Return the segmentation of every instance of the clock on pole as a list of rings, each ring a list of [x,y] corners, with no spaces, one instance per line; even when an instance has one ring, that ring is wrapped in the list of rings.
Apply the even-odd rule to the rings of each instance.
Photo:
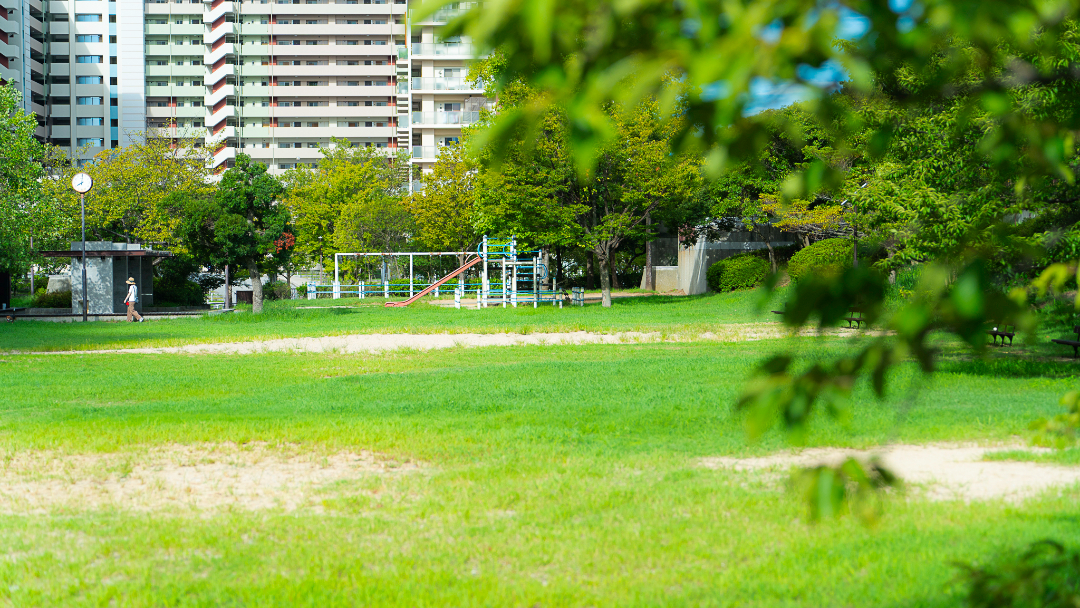
[[[86,172],[81,172],[73,176],[71,183],[73,189],[80,194],[84,194],[92,188],[93,184],[92,178]]]

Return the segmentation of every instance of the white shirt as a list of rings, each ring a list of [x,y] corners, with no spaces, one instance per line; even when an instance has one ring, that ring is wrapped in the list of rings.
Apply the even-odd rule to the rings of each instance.
[[[137,288],[135,284],[130,284],[127,296],[124,303],[131,303],[136,302],[137,294]]]

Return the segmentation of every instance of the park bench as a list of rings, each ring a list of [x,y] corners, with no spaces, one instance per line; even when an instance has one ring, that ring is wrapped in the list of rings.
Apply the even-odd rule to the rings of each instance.
[[[1080,356],[1080,326],[1076,326],[1072,329],[1077,335],[1078,340],[1060,339],[1052,339],[1051,342],[1073,347],[1074,351],[1074,358]]]
[[[986,332],[992,337],[994,346],[999,346],[997,339],[1001,338],[1000,346],[1005,347],[1005,341],[1007,338],[1010,346],[1012,346],[1014,335],[1015,337],[1015,328],[1012,324],[997,325],[995,321],[995,326]]]
[[[861,323],[866,320],[863,315],[863,309],[856,307],[851,307],[848,312],[848,316],[843,318],[848,324],[849,329],[854,324],[856,329],[861,328]]]
[[[866,321],[862,309],[857,307],[853,307],[848,310],[847,316],[841,319],[847,322],[850,329],[854,323],[855,328],[861,328],[861,323]],[[779,315],[784,315],[786,311],[784,310],[773,310],[771,313]]]

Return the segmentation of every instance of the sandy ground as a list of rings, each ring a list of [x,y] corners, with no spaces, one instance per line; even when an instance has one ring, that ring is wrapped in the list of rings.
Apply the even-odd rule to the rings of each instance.
[[[426,350],[465,347],[532,345],[602,344],[677,342],[697,340],[732,342],[757,340],[780,337],[789,333],[784,327],[774,324],[746,324],[727,326],[714,332],[695,334],[662,334],[658,332],[628,332],[610,333],[574,332],[517,334],[509,333],[480,334],[474,333],[444,334],[363,334],[317,337],[302,337],[253,341],[193,344],[181,346],[69,351],[25,352],[10,354],[91,354],[116,353],[139,354],[247,354],[273,352],[319,353],[371,353],[402,349]],[[828,334],[841,336],[854,334],[853,330],[830,330]]]
[[[980,461],[986,453],[1011,448],[964,445],[893,445],[870,451],[827,448],[814,448],[757,458],[710,457],[701,460],[700,465],[710,468],[724,468],[763,473],[780,482],[791,467],[838,463],[851,456],[864,459],[877,454],[885,466],[899,476],[915,494],[921,494],[932,500],[972,500],[999,499],[1019,501],[1051,488],[1069,486],[1080,483],[1080,468],[1021,462],[997,461]]]
[[[279,509],[290,511],[301,508],[322,511],[320,491],[330,485],[347,493],[360,491],[365,480],[411,473],[421,469],[417,464],[396,462],[370,452],[322,454],[303,453],[294,446],[278,446],[273,449],[261,442],[238,446],[234,444],[189,446],[177,445],[158,447],[146,453],[59,455],[45,451],[19,453],[0,458],[0,513],[47,513],[57,509],[113,509],[141,511],[172,510],[210,512],[232,509],[250,510]]]

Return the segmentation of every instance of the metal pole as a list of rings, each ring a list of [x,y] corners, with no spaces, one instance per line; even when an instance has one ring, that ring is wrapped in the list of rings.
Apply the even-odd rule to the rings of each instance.
[[[339,253],[335,253],[334,258],[335,269],[334,274],[334,281],[335,283],[339,282]]]
[[[231,308],[231,291],[229,271],[229,265],[225,265],[225,283],[224,296],[223,309],[227,310]]]
[[[853,201],[853,212],[855,217],[853,217],[853,267],[858,267],[857,246],[857,203]]]
[[[30,293],[32,299],[35,292],[35,278],[34,265],[31,261],[30,270]],[[33,253],[33,234],[31,230],[30,239],[30,248],[31,256]]]
[[[411,298],[414,293],[414,256],[410,252],[409,259],[410,260],[409,267],[409,272],[410,284],[409,297]]]
[[[88,310],[87,274],[86,271],[86,249],[85,226],[85,194],[80,194],[82,241],[82,284],[83,306],[83,322],[87,322]]]

